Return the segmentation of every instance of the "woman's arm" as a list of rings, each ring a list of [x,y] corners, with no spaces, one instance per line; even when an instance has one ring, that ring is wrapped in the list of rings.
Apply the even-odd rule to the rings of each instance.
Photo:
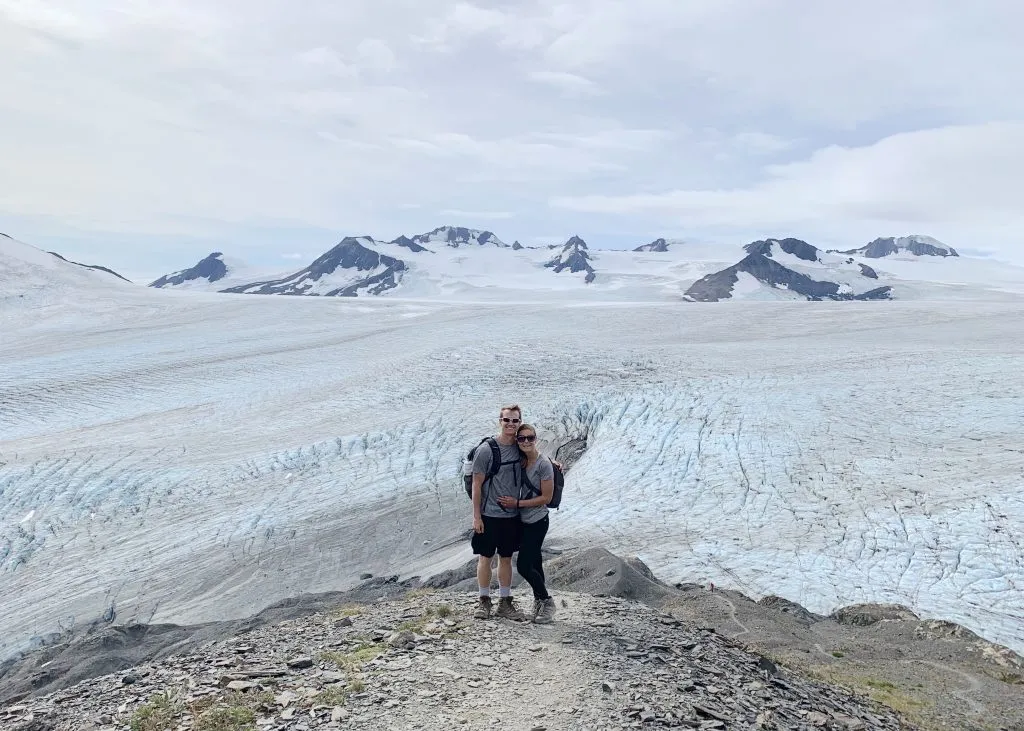
[[[537,507],[548,504],[552,498],[553,494],[554,479],[541,480],[541,495],[534,498],[518,501],[518,507],[523,508]]]

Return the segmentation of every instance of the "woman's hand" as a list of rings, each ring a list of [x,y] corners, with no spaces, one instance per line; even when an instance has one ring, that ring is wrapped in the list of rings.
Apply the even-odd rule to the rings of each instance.
[[[500,505],[504,508],[516,508],[518,501],[516,498],[509,496],[499,496],[497,499]]]

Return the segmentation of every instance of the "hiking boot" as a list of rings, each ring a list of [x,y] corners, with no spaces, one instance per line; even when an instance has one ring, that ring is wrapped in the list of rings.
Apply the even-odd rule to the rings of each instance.
[[[480,596],[479,598],[478,605],[473,615],[475,619],[489,619],[492,612],[492,602],[490,596]]]
[[[530,615],[531,621],[536,617],[539,610],[542,604],[542,600],[534,599],[531,613]]]
[[[504,618],[514,621],[529,621],[530,618],[516,606],[512,597],[501,597],[495,615],[500,618]]]
[[[552,623],[555,613],[556,606],[553,598],[549,597],[538,602],[539,606],[537,611],[533,619],[533,623],[543,624]]]

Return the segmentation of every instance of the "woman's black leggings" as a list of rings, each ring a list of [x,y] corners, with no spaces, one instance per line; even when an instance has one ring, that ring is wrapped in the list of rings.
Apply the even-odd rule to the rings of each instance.
[[[543,569],[541,548],[549,526],[549,519],[546,515],[541,521],[522,524],[522,534],[517,563],[517,571],[532,587],[535,599],[542,600],[549,598],[545,583],[545,578]]]

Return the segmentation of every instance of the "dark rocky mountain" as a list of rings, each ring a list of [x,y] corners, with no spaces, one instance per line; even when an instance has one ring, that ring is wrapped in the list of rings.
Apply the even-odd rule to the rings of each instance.
[[[544,266],[553,269],[557,273],[567,270],[573,273],[586,272],[584,282],[589,283],[595,279],[596,273],[592,266],[588,248],[584,240],[578,236],[573,236],[563,246],[559,254],[547,262]]]
[[[463,245],[492,245],[502,247],[508,247],[495,234],[489,231],[484,231],[462,227],[442,226],[426,233],[413,236],[411,240],[417,244],[424,245],[435,243],[440,243],[456,248]]]
[[[792,238],[779,239],[771,239],[756,241],[744,246],[744,250],[749,254],[756,254],[771,258],[773,246],[778,246],[782,251],[805,261],[814,262],[819,261],[819,249],[801,240]]]
[[[389,243],[409,249],[413,252],[416,253],[428,251],[428,249],[420,245],[405,235],[401,235]]]
[[[634,252],[659,252],[661,253],[668,252],[668,242],[663,238],[658,238],[651,242],[651,243],[639,246],[633,249]]]
[[[892,289],[887,285],[856,292],[863,287],[853,286],[857,278],[879,279],[877,275],[870,267],[858,264],[856,270],[852,259],[845,260],[826,254],[806,242],[796,239],[788,238],[756,241],[745,246],[748,255],[736,264],[702,278],[687,289],[684,298],[692,301],[711,302],[732,298],[740,273],[748,274],[761,283],[775,289],[784,289],[802,296],[809,300],[864,300],[891,299]],[[802,262],[808,262],[808,268],[820,274],[823,279],[816,279],[805,272],[797,271],[774,258],[778,251],[795,257]],[[826,278],[830,276],[841,280],[836,282]]]
[[[192,267],[161,277],[149,284],[150,287],[161,288],[180,285],[188,281],[203,279],[212,283],[220,280],[227,276],[228,268],[223,259],[222,252],[213,252]]]
[[[958,257],[956,250],[931,237],[918,235],[911,236],[878,238],[861,248],[835,252],[850,255],[859,255],[868,258],[881,258],[902,252],[907,252],[916,256]]]
[[[230,293],[338,296],[356,296],[361,293],[377,295],[397,286],[407,268],[404,261],[378,252],[365,245],[373,241],[368,237],[347,237],[338,244],[305,268],[284,278],[242,285],[223,290]]]
[[[85,268],[103,272],[110,274],[126,282],[131,282],[126,278],[115,271],[106,267],[98,265],[89,265],[74,261],[69,260],[57,253],[51,251],[50,254],[65,262]]]

